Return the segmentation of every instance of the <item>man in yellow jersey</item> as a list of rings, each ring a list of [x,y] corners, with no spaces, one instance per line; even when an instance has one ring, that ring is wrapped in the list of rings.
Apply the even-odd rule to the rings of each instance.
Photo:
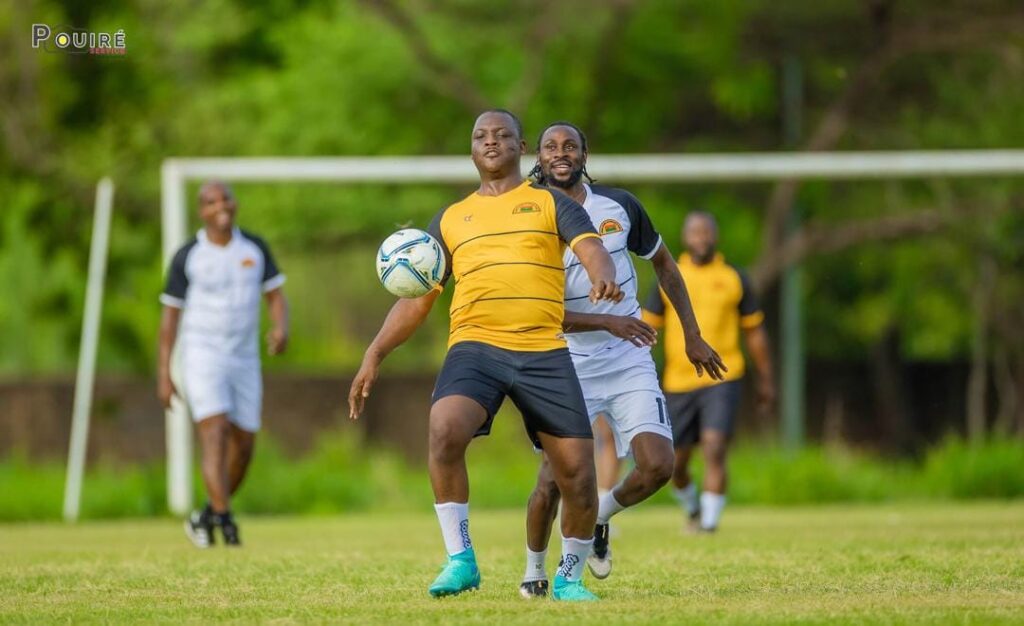
[[[717,349],[727,368],[723,382],[697,377],[690,362],[684,358],[682,329],[673,309],[667,306],[664,292],[654,289],[645,305],[644,319],[654,327],[664,327],[665,361],[663,384],[673,431],[675,462],[672,479],[674,495],[688,514],[690,527],[694,532],[712,532],[717,528],[724,505],[727,483],[726,459],[727,447],[733,433],[745,364],[738,337],[742,328],[748,351],[758,371],[758,403],[763,408],[769,407],[775,400],[775,387],[768,340],[763,324],[764,317],[745,274],[727,263],[722,255],[716,251],[718,231],[715,219],[706,212],[693,212],[686,217],[683,230],[684,243],[688,251],[679,259],[679,268],[691,294],[693,307],[703,336]],[[702,447],[705,464],[703,491],[699,496],[688,471],[688,464],[693,446],[699,441]]]
[[[439,212],[428,228],[448,255],[448,272],[456,282],[450,313],[449,350],[435,387],[429,423],[428,464],[437,512],[449,560],[428,590],[435,598],[479,587],[480,578],[468,528],[468,479],[464,452],[474,436],[487,434],[504,397],[509,397],[522,414],[526,430],[536,446],[546,452],[563,498],[562,557],[552,596],[560,600],[597,600],[582,584],[583,565],[591,550],[597,503],[592,434],[582,393],[562,332],[564,283],[563,253],[567,246],[578,256],[594,284],[588,295],[593,300],[621,301],[614,262],[602,244],[584,208],[566,196],[523,179],[518,165],[526,147],[521,124],[513,113],[498,109],[484,112],[476,120],[472,134],[472,158],[481,179],[478,191]],[[351,418],[360,415],[384,357],[410,337],[428,314],[440,289],[417,299],[399,299],[366,352],[349,394]]]

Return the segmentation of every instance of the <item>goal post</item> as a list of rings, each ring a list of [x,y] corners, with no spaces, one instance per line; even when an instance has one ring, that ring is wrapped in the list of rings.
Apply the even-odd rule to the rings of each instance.
[[[952,150],[944,151],[798,152],[781,153],[591,155],[587,164],[601,175],[603,180],[618,183],[711,183],[797,179],[895,179],[900,178],[1012,176],[1024,174],[1024,150]],[[188,238],[186,187],[190,181],[217,179],[228,181],[421,184],[471,183],[479,180],[469,156],[415,156],[411,157],[311,157],[171,158],[163,161],[161,175],[162,251],[165,271],[174,253]],[[192,424],[183,402],[175,402],[166,414],[168,502],[171,512],[184,516],[192,506]],[[803,389],[803,381],[782,381],[782,389]],[[534,156],[523,156],[522,171],[533,166]],[[781,419],[803,421],[803,415],[783,415]]]

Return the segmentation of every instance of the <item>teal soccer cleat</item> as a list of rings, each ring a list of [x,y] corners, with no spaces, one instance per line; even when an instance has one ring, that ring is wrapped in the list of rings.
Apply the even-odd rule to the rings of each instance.
[[[475,559],[475,554],[471,548],[463,552],[449,557],[448,562],[429,588],[430,595],[434,597],[441,597],[458,594],[469,589],[478,589],[481,581],[481,577]]]
[[[552,594],[553,599],[560,601],[595,601],[599,600],[598,596],[586,589],[581,581],[570,582],[561,576],[555,576]]]

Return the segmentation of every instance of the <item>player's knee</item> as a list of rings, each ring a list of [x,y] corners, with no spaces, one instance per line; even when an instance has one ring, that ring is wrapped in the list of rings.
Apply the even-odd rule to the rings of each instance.
[[[673,460],[670,455],[669,457],[662,457],[654,460],[648,469],[648,480],[655,489],[660,487],[667,483],[673,476],[674,466]]]
[[[705,455],[706,461],[709,465],[720,466],[718,467],[724,466],[726,459],[726,448],[724,444],[720,445],[711,446]]]
[[[638,460],[636,468],[646,489],[652,491],[656,490],[668,482],[674,475],[674,465],[673,458],[669,455],[655,455],[650,458],[644,459],[642,463]]]
[[[456,431],[449,422],[442,420],[431,420],[429,434],[429,453],[433,461],[443,463],[457,460],[463,455],[465,447],[458,439]]]
[[[576,506],[587,507],[597,505],[597,487],[595,471],[592,462],[588,468],[584,462],[566,469],[562,474],[560,493],[565,500],[573,502]]]
[[[567,481],[573,484],[587,483],[590,482],[596,484],[596,472],[594,463],[592,459],[588,457],[586,458],[574,459],[563,463],[559,473],[563,483]]]

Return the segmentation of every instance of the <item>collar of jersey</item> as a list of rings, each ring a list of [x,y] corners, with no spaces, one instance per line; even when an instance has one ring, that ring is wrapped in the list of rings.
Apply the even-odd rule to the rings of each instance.
[[[522,183],[518,186],[503,193],[496,196],[486,195],[480,194],[479,191],[474,191],[473,195],[481,199],[485,199],[489,200],[493,199],[497,199],[520,190],[523,186],[531,184],[531,179],[525,178]]]
[[[698,265],[694,263],[689,253],[685,252],[679,257],[678,262],[681,264],[685,264],[697,268],[703,268],[724,263],[724,255],[720,252],[715,253],[712,260],[707,265]]]
[[[226,248],[235,244],[241,237],[240,229],[237,225],[232,228],[232,236],[230,241],[224,247],[209,241],[206,233],[205,228],[200,228],[196,236],[199,242],[218,248]]]

